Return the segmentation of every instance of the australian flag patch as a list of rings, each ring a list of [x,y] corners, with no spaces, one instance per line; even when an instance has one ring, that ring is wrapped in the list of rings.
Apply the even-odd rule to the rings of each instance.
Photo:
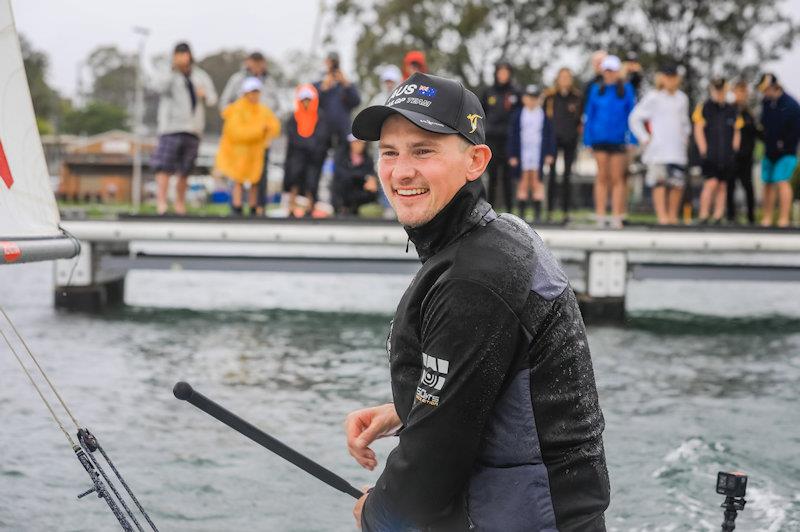
[[[418,93],[422,95],[430,98],[435,96],[437,92],[435,88],[430,86],[424,85],[420,85],[418,91]]]

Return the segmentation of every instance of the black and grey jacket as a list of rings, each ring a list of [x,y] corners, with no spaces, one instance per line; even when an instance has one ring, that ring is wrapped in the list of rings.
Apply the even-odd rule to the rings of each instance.
[[[407,230],[424,264],[399,302],[388,343],[394,405],[403,423],[397,447],[389,454],[384,471],[366,501],[361,522],[365,531],[424,530],[535,531],[604,530],[604,512],[609,502],[609,486],[601,434],[604,428],[583,321],[568,280],[553,256],[530,226],[511,215],[497,216],[484,198],[482,183],[476,181],[465,185],[435,218],[423,226]]]

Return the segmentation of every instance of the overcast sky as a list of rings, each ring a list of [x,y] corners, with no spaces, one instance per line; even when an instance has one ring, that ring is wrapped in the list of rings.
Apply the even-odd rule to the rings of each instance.
[[[101,44],[115,44],[124,50],[135,51],[139,39],[132,31],[133,26],[142,26],[152,30],[147,45],[147,55],[169,51],[176,41],[184,39],[190,42],[198,57],[225,48],[259,49],[280,60],[287,51],[295,49],[307,50],[311,49],[315,18],[319,4],[318,0],[261,1],[255,0],[226,0],[219,2],[203,2],[196,0],[140,0],[123,2],[111,0],[11,0],[18,31],[26,35],[35,48],[45,51],[50,58],[49,82],[65,95],[75,95],[78,67],[91,50]],[[793,95],[800,97],[800,43],[772,68]],[[341,28],[339,43],[344,68],[351,71],[354,35],[353,29]],[[792,13],[800,20],[800,0],[787,0]]]

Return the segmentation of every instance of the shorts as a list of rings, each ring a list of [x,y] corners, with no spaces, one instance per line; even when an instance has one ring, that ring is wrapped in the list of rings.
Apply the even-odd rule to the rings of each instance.
[[[623,143],[624,144],[606,143],[598,143],[591,146],[594,151],[600,152],[604,152],[612,154],[621,153],[626,153],[627,149],[627,145]]]
[[[539,144],[531,147],[523,146],[521,150],[520,165],[522,171],[539,171],[540,167],[541,147]]]
[[[176,174],[182,176],[187,176],[192,172],[198,154],[199,142],[199,138],[195,135],[188,133],[171,133],[162,135],[159,137],[156,149],[151,156],[150,164],[154,171],[158,172],[162,171]]]
[[[317,156],[302,150],[291,150],[289,155],[285,164],[284,187],[287,191],[295,186],[302,195],[310,194],[316,198],[322,167],[322,163]]]
[[[765,156],[762,161],[761,177],[763,184],[772,184],[790,180],[798,163],[797,157],[793,155],[785,155],[780,157],[776,162]]]
[[[733,163],[727,163],[705,159],[702,163],[703,179],[717,179],[723,182],[727,182],[732,175],[733,171]]]
[[[664,164],[652,164],[648,165],[645,179],[646,185],[650,187],[665,186],[672,188],[683,188],[686,184],[686,166],[669,163]]]

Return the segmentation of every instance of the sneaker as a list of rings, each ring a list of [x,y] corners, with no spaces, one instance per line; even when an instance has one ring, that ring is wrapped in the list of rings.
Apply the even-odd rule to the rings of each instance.
[[[609,222],[609,227],[616,230],[623,229],[624,225],[623,218],[621,217],[612,217]]]

